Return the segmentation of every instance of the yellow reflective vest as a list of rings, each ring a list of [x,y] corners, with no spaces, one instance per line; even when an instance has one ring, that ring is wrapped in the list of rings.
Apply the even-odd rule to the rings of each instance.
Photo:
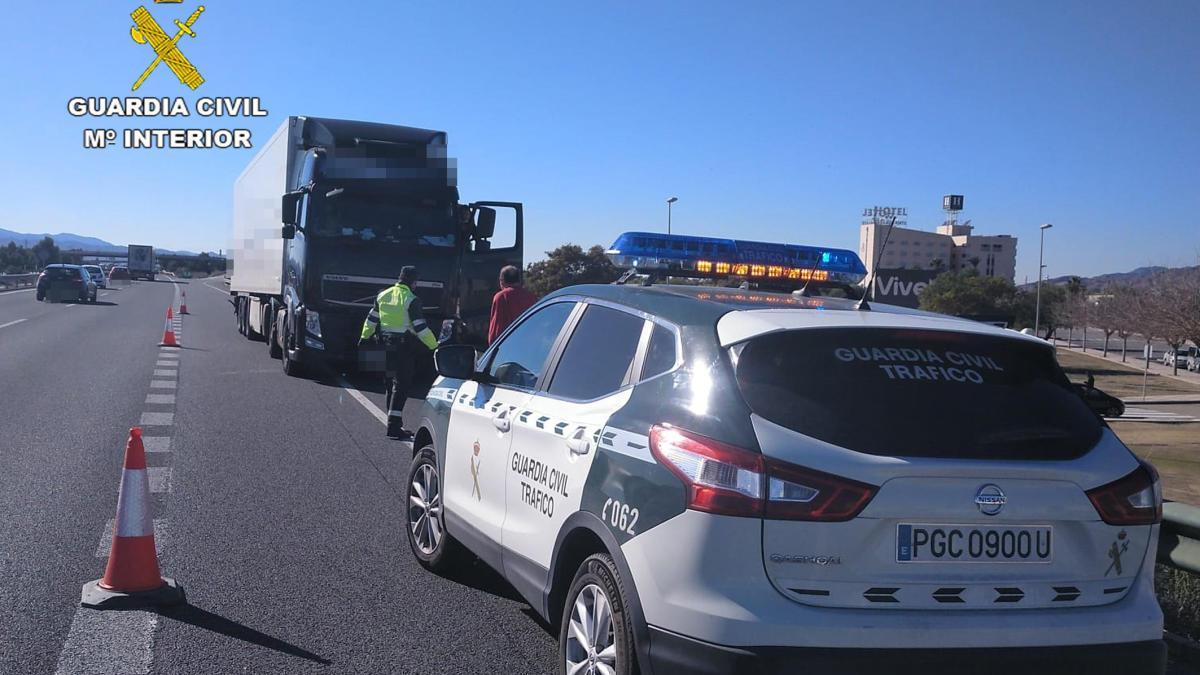
[[[378,293],[374,305],[363,324],[360,339],[364,340],[374,335],[377,330],[383,333],[414,333],[431,351],[437,347],[437,342],[424,317],[421,301],[407,285],[398,283]]]

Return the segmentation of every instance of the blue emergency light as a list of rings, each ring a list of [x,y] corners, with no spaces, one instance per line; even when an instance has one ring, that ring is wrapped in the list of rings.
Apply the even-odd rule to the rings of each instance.
[[[857,284],[866,276],[867,269],[857,255],[850,250],[718,238],[636,232],[627,232],[620,235],[606,253],[618,268],[689,277],[714,278],[740,277],[770,281],[827,282]]]

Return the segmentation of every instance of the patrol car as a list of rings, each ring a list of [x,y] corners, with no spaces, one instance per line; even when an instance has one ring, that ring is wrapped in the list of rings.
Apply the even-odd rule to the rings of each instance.
[[[1134,456],[1081,399],[1044,341],[984,324],[920,311],[812,294],[812,281],[835,286],[866,272],[853,252],[632,233],[617,240],[609,254],[638,272],[749,277],[749,288],[632,283],[570,287],[543,298],[480,357],[468,346],[443,346],[435,353],[440,374],[419,416],[410,475],[408,533],[412,551],[425,567],[440,572],[467,551],[499,571],[559,634],[562,673],[945,672],[952,665],[980,673],[1026,666],[1034,672],[1163,672],[1162,616],[1152,585],[1162,500],[1157,474]],[[806,283],[796,292],[776,292],[789,277]]]

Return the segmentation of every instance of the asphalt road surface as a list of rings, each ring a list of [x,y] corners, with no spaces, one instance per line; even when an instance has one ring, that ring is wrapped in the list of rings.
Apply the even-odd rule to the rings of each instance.
[[[368,383],[354,396],[336,379],[287,378],[264,344],[238,336],[224,286],[215,279],[182,284],[190,314],[179,321],[182,349],[159,349],[166,307],[174,301],[177,285],[159,281],[101,293],[98,305],[36,303],[31,292],[0,293],[0,565],[0,673],[553,673],[557,640],[507,584],[483,565],[468,565],[446,578],[427,573],[415,563],[403,532],[408,447],[385,438],[379,416],[384,397]],[[128,428],[141,423],[147,442],[155,524],[163,573],[185,586],[190,604],[174,610],[103,612],[78,608],[81,584],[102,575]]]
[[[404,486],[411,451],[386,437],[376,417],[335,382],[288,378],[261,342],[249,342],[235,331],[232,310],[219,280],[184,284],[190,315],[182,318],[182,346],[176,359],[159,359],[164,316],[175,285],[145,282],[103,294],[98,305],[37,304],[30,292],[0,293],[0,443],[0,582],[0,673],[298,673],[302,672],[413,673],[553,672],[557,641],[504,581],[482,565],[466,567],[448,579],[428,574],[414,562],[403,532]],[[148,413],[173,413],[143,427],[145,436],[164,439],[148,452],[162,572],[187,588],[188,607],[160,613],[77,610],[81,584],[102,575],[127,432]],[[368,391],[365,397],[382,407],[382,394]],[[172,402],[146,403],[172,393]]]

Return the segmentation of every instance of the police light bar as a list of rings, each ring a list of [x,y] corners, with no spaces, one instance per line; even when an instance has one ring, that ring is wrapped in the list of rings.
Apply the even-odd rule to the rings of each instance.
[[[849,250],[718,238],[636,232],[627,232],[620,235],[606,253],[618,268],[688,277],[713,278],[740,277],[770,281],[829,282],[857,284],[866,276],[866,268],[856,253]]]

